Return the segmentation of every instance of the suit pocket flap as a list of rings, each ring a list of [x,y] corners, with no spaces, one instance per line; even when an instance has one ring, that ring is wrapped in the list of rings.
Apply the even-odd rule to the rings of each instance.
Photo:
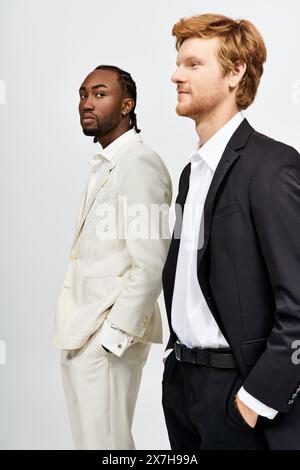
[[[239,207],[237,203],[237,202],[234,201],[222,207],[217,209],[214,214],[213,218],[216,220],[220,218],[222,218],[231,214],[237,211],[239,211]]]
[[[267,338],[262,338],[260,339],[251,340],[243,342],[242,343],[242,352],[244,360],[247,365],[253,365],[258,359],[263,352],[266,346],[267,340]]]

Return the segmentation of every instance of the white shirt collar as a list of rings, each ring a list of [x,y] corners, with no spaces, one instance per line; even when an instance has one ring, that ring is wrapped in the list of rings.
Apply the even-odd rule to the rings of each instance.
[[[220,129],[201,147],[194,150],[190,155],[189,159],[192,163],[200,160],[201,159],[208,165],[213,172],[215,172],[224,151],[230,139],[245,117],[241,111],[236,114]]]
[[[90,163],[92,167],[98,164],[101,160],[105,159],[109,161],[111,161],[113,157],[123,145],[127,143],[136,132],[135,129],[130,129],[124,133],[119,137],[113,141],[113,142],[103,149],[102,149],[100,153],[93,156],[91,161]]]

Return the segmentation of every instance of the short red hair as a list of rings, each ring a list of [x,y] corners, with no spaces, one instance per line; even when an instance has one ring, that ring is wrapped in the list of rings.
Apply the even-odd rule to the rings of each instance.
[[[212,14],[204,14],[181,19],[173,26],[172,33],[176,38],[176,49],[178,50],[186,38],[197,37],[206,39],[217,37],[220,39],[220,46],[218,52],[218,58],[221,66],[226,74],[233,69],[235,63],[239,61],[246,64],[246,71],[239,85],[236,97],[236,103],[240,109],[246,109],[254,100],[263,70],[263,64],[266,60],[267,54],[265,44],[261,35],[255,26],[250,22],[243,19],[235,20],[222,15]]]

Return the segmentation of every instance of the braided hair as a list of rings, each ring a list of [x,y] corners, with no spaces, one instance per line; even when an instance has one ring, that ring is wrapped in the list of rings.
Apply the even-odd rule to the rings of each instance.
[[[136,103],[137,97],[136,84],[129,73],[115,66],[109,65],[100,65],[94,70],[107,70],[112,71],[116,73],[122,90],[128,97],[133,99],[134,105],[132,109],[129,114],[130,120],[130,129],[134,128],[137,133],[141,132],[137,125],[137,118],[135,112]]]

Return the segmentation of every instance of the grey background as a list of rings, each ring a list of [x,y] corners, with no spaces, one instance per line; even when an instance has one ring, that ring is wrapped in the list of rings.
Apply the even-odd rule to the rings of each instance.
[[[254,22],[264,36],[268,50],[268,60],[255,104],[245,114],[256,129],[300,149],[299,122],[300,100],[300,76],[299,31],[300,3],[296,0],[286,2],[253,0],[247,4],[236,0],[212,1],[115,0],[111,2],[91,0],[80,1],[54,0],[0,0],[0,79],[6,90],[5,97],[0,98],[1,160],[1,211],[2,221],[0,234],[1,276],[0,361],[4,362],[2,346],[6,346],[6,364],[0,364],[0,449],[69,449],[72,444],[60,377],[59,354],[52,346],[53,312],[67,262],[78,203],[89,170],[88,161],[99,150],[81,131],[77,114],[78,87],[86,75],[96,66],[102,63],[115,64],[131,72],[138,85],[138,121],[145,142],[156,150],[166,162],[173,180],[175,197],[180,172],[197,140],[192,121],[177,117],[175,113],[176,91],[169,79],[174,70],[176,55],[170,31],[174,22],[181,17],[203,12],[217,12],[236,17],[244,17]],[[134,421],[134,433],[137,449],[169,449],[160,402],[163,346],[154,346],[145,369]]]

